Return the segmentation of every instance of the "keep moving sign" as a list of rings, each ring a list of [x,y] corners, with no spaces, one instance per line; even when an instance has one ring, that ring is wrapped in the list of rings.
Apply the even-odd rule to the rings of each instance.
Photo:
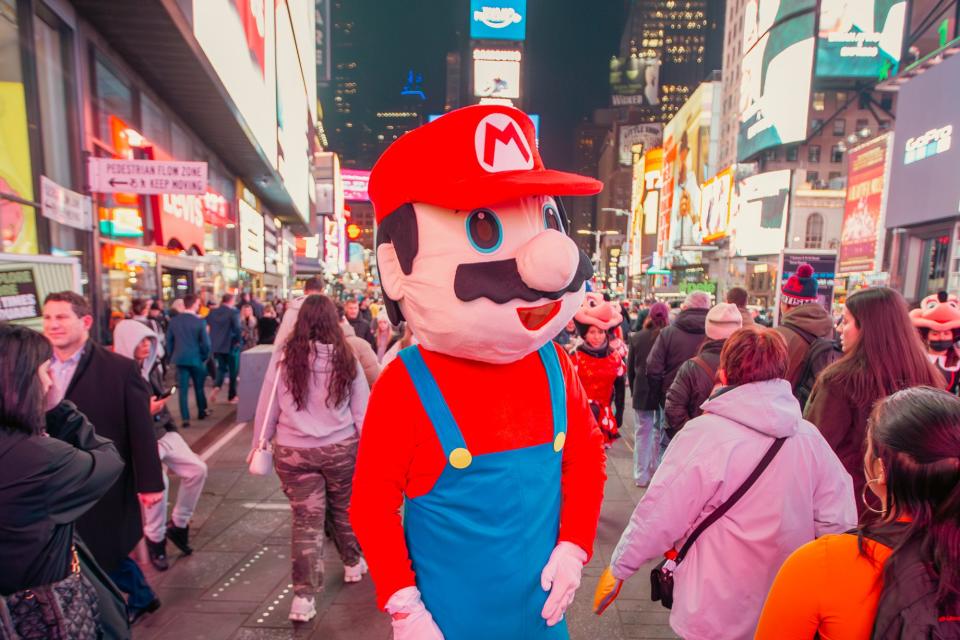
[[[90,157],[88,165],[88,176],[90,191],[100,193],[127,193],[141,195],[186,194],[202,195],[206,192],[208,167],[206,162],[137,160],[98,158]]]

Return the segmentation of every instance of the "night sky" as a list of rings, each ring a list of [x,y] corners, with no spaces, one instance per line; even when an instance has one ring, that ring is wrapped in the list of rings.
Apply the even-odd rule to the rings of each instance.
[[[528,0],[526,51],[524,65],[527,112],[541,114],[541,152],[547,165],[563,169],[572,168],[573,129],[580,120],[590,117],[593,109],[609,105],[607,67],[610,56],[617,52],[627,10],[627,0]],[[459,50],[464,39],[469,37],[469,0],[349,0],[359,4],[362,13],[357,25],[357,35],[363,47],[360,59],[362,97],[356,106],[372,111],[396,108],[408,69],[412,68],[422,73],[427,101],[426,113],[442,113],[445,93],[445,56],[448,51]]]

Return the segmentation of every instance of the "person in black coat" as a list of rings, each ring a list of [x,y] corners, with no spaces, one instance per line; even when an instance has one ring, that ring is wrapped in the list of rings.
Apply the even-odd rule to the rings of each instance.
[[[657,467],[660,458],[661,450],[663,416],[659,407],[652,410],[646,410],[647,398],[649,389],[647,377],[647,358],[661,332],[669,323],[669,309],[664,303],[654,303],[646,315],[642,328],[630,335],[627,363],[627,381],[631,389],[635,421],[634,479],[637,486],[647,486]]]
[[[350,299],[345,302],[343,306],[346,319],[353,329],[357,337],[364,339],[369,343],[374,350],[376,350],[376,345],[370,322],[364,319],[361,313],[359,304],[356,300]]]
[[[78,407],[94,425],[97,435],[111,439],[126,464],[123,474],[97,504],[78,521],[79,532],[96,559],[121,590],[128,594],[128,607],[134,619],[159,607],[159,602],[136,563],[128,556],[142,537],[141,502],[149,507],[162,499],[164,487],[150,409],[150,389],[134,361],[111,352],[89,340],[89,329],[93,321],[90,306],[82,296],[68,291],[48,295],[44,303],[44,333],[53,345],[54,357],[51,366],[55,385],[60,393]]]
[[[710,295],[701,291],[696,291],[689,294],[681,307],[681,311],[672,324],[660,333],[647,359],[647,373],[649,388],[646,409],[653,410],[664,405],[665,395],[681,365],[695,355],[705,339],[705,319],[710,306]]]
[[[70,579],[73,573],[71,561],[75,522],[105,494],[121,474],[124,463],[112,442],[96,435],[90,422],[70,402],[64,402],[45,415],[45,409],[50,403],[52,382],[49,371],[52,349],[48,340],[28,328],[0,324],[0,541],[0,595],[4,596]],[[57,623],[56,616],[50,616],[45,637],[54,637],[59,630],[51,626]],[[79,587],[95,598],[87,582]],[[92,608],[76,615],[94,616]],[[10,611],[16,622],[18,611]]]

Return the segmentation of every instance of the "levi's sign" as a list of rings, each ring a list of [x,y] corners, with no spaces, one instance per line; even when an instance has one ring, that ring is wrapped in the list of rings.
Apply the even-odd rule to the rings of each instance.
[[[201,195],[206,192],[208,168],[207,162],[134,160],[98,158],[90,158],[88,165],[90,191],[101,193],[128,193],[142,195],[181,194],[192,194]]]

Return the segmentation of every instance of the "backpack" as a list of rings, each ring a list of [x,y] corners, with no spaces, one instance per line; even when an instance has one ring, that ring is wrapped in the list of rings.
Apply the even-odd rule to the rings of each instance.
[[[915,540],[908,543],[896,553],[895,563],[888,569],[878,604],[871,640],[960,640],[960,611],[949,612],[955,615],[944,615],[937,607],[937,583],[920,554],[920,542]],[[896,547],[899,538],[898,531],[890,534],[879,532],[864,536],[878,543],[892,548]]]
[[[814,386],[821,372],[841,357],[844,353],[837,340],[826,338],[818,337],[792,324],[785,324],[784,326],[797,334],[808,344],[808,348],[799,377],[793,387],[793,394],[799,401],[801,409],[805,408]]]

